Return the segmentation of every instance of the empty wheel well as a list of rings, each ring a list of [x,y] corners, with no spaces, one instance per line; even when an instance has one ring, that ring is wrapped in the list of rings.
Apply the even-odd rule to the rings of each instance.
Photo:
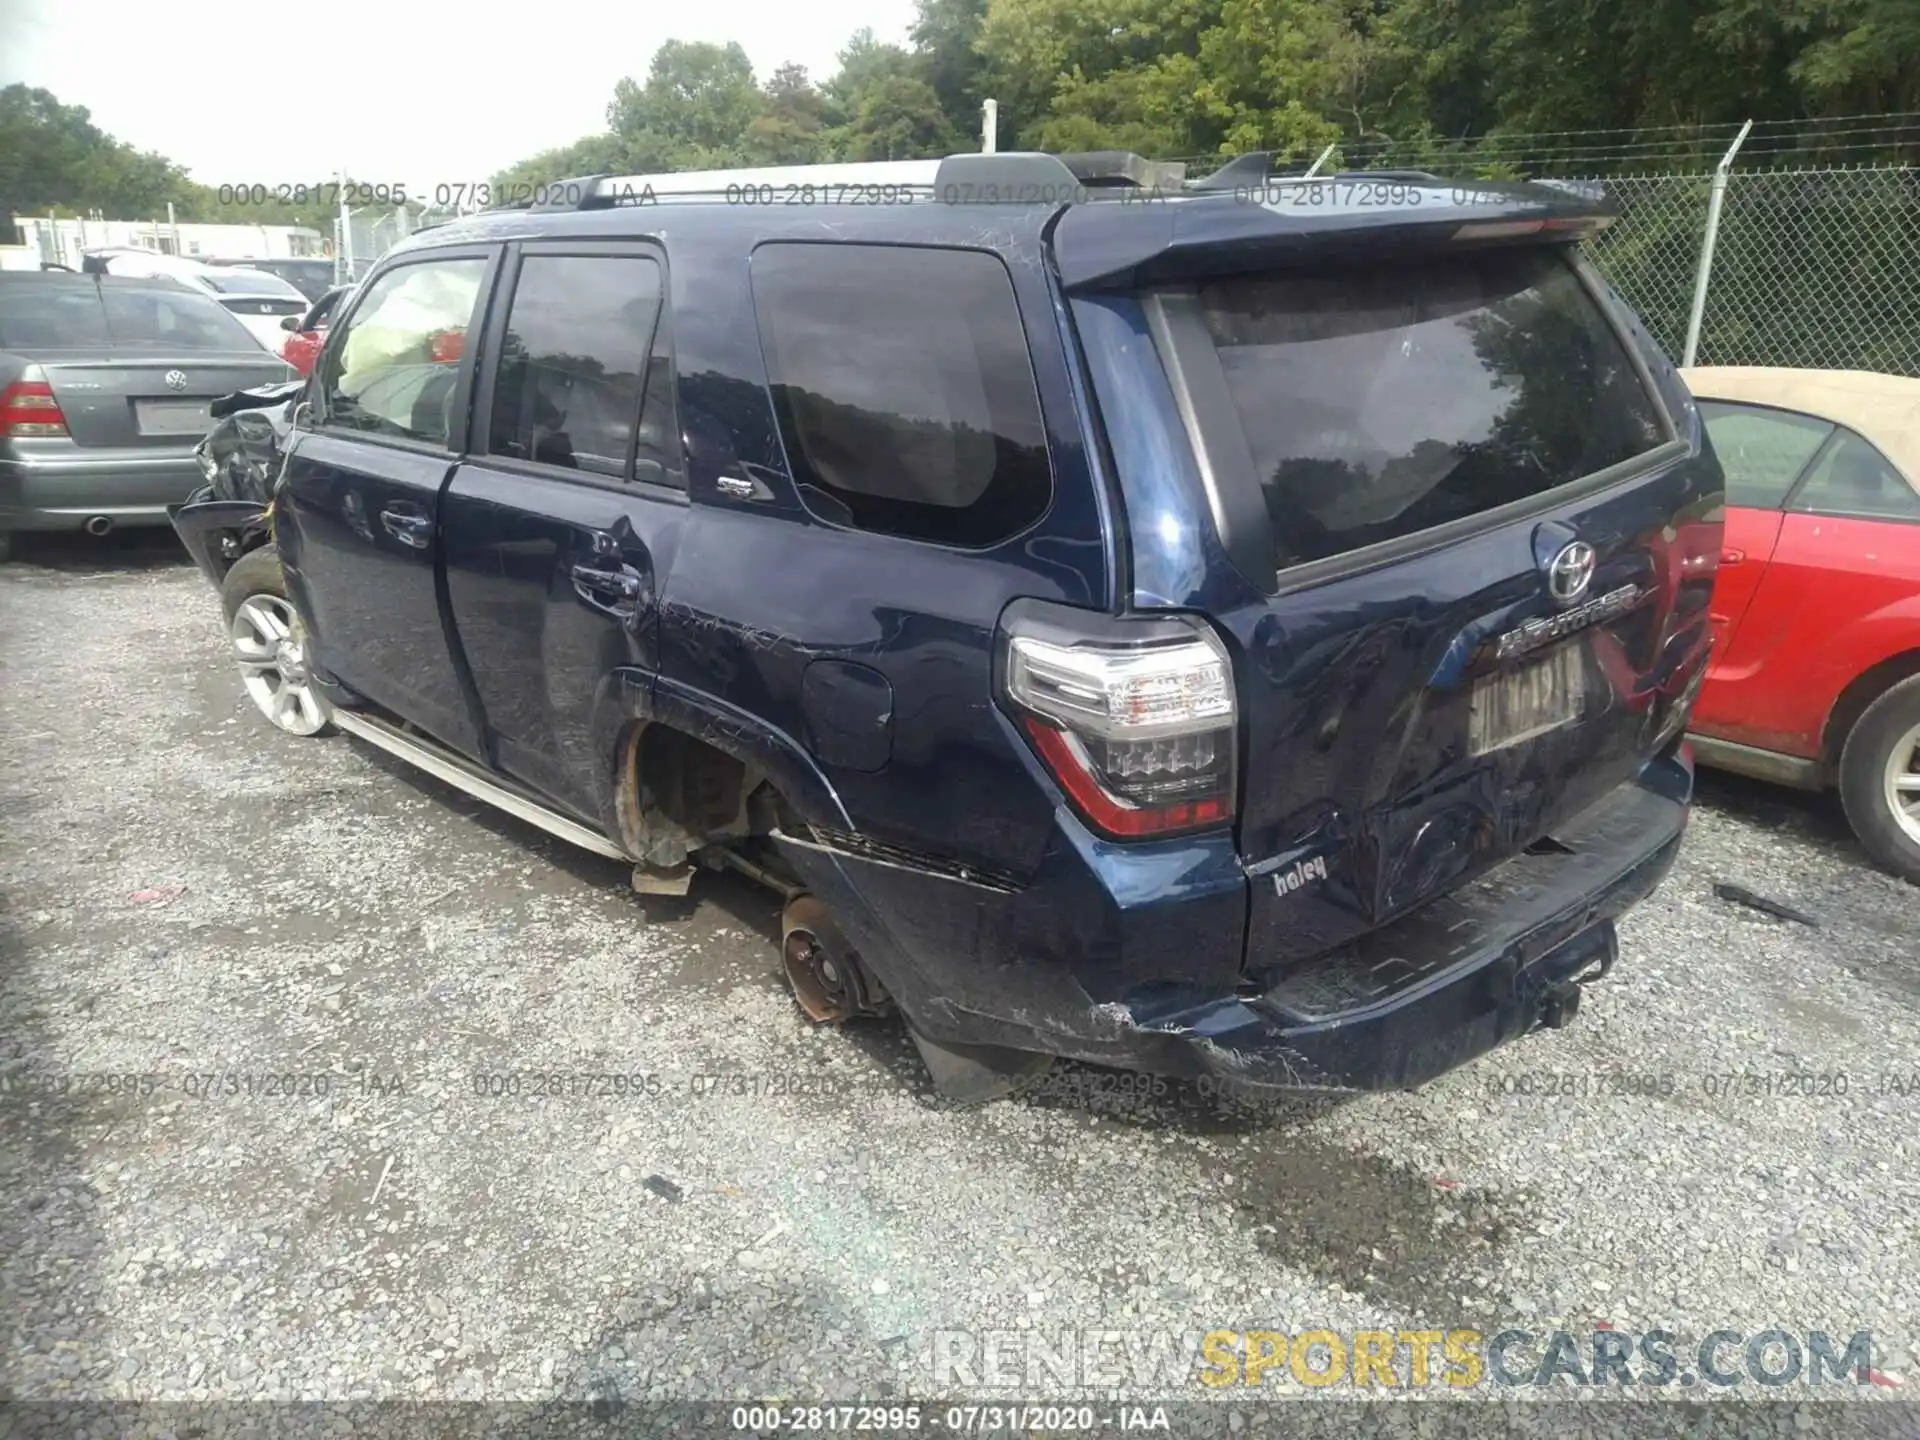
[[[1886,690],[1920,672],[1920,649],[1914,649],[1888,658],[1864,671],[1843,690],[1830,713],[1823,735],[1822,757],[1825,771],[1830,779],[1836,768],[1847,737],[1865,710]]]
[[[703,847],[768,834],[783,822],[792,823],[790,807],[758,769],[692,735],[661,723],[638,723],[628,728],[620,743],[617,806],[623,841],[632,853],[660,866],[681,864],[688,854]]]

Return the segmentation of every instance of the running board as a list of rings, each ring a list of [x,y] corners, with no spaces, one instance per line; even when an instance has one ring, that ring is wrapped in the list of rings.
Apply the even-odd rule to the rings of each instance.
[[[632,858],[603,835],[506,786],[467,761],[422,738],[404,732],[367,714],[335,708],[330,716],[335,727],[382,750],[491,805],[592,853],[630,863]]]

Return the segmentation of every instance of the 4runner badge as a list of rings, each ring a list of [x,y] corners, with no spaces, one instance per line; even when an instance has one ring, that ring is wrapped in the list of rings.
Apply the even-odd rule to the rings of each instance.
[[[1328,876],[1324,855],[1298,861],[1290,870],[1275,873],[1272,879],[1277,895],[1284,896],[1300,889],[1311,879],[1325,880]]]

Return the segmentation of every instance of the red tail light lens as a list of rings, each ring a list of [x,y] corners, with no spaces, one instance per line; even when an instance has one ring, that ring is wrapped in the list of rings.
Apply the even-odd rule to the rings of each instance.
[[[1158,640],[1144,645],[1070,641],[1015,633],[1007,640],[1006,693],[1022,712],[1020,726],[1075,809],[1096,829],[1115,839],[1161,836],[1227,824],[1233,819],[1237,717],[1230,659],[1216,637],[1196,623],[1189,639]]]
[[[65,437],[69,433],[65,418],[49,384],[42,380],[19,380],[0,391],[0,437]]]
[[[450,330],[434,333],[430,339],[430,361],[437,364],[450,364],[459,362],[464,352],[465,332],[460,330]]]

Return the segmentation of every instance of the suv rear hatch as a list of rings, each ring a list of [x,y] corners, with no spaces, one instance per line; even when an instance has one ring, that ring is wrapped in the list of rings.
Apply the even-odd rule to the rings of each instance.
[[[1553,846],[1552,830],[1633,778],[1649,756],[1676,738],[1706,650],[1705,608],[1718,548],[1718,469],[1674,428],[1685,393],[1565,242],[1599,220],[1585,206],[1528,186],[1466,191],[1397,182],[1329,182],[1317,210],[1295,186],[1244,197],[1073,207],[1054,232],[1132,524],[1133,606],[1200,611],[1229,640],[1240,716],[1237,839],[1252,885],[1247,967],[1272,972],[1381,925],[1529,847]],[[1169,563],[1167,515],[1181,494],[1221,543]],[[1142,446],[1140,416],[1159,396],[1164,424],[1184,431],[1188,446]],[[1188,470],[1184,490],[1159,473],[1171,460]]]

